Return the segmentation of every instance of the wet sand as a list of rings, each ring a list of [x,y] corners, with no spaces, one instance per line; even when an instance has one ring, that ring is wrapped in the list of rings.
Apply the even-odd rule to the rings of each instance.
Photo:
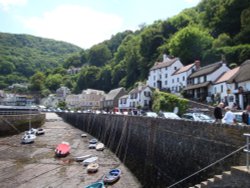
[[[77,129],[62,121],[60,117],[53,113],[46,113],[46,122],[42,127],[46,131],[45,135],[37,136],[35,143],[31,144],[21,145],[20,141],[23,134],[0,138],[0,188],[11,188],[15,187],[22,188],[54,188],[58,187],[73,188],[84,187],[99,179],[112,168],[119,168],[123,171],[120,180],[114,184],[105,187],[112,188],[137,188],[141,187],[139,182],[133,175],[119,160],[110,150],[106,149],[103,151],[97,151],[93,149],[88,149],[88,141],[92,138],[89,134],[87,138],[81,138],[82,131]],[[85,155],[87,154],[91,154],[98,157],[98,162],[100,166],[98,172],[93,174],[88,174],[85,167],[80,163],[75,162],[73,158],[77,156]],[[54,158],[54,148],[63,141],[66,141],[70,143],[71,147],[71,153],[65,158]]]

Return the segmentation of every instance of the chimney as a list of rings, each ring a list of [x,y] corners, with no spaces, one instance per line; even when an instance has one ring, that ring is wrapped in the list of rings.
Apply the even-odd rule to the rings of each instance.
[[[170,60],[167,54],[163,54],[163,62],[165,62],[169,60]]]
[[[200,60],[197,60],[193,63],[195,63],[196,69],[197,70],[201,69],[200,68],[200,62],[201,64]]]

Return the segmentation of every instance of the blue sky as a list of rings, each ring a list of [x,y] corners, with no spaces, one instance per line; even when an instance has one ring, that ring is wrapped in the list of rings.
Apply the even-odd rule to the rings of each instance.
[[[69,42],[84,48],[88,48],[95,44],[96,44],[110,38],[112,34],[123,31],[127,29],[133,30],[137,29],[139,24],[144,23],[149,24],[156,20],[165,19],[177,14],[182,10],[197,5],[200,0],[117,0],[0,0],[0,32],[23,33]]]

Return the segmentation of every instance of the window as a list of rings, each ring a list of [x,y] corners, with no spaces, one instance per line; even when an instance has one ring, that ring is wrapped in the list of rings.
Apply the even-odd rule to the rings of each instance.
[[[154,76],[153,79],[156,80],[156,76]]]
[[[198,81],[198,85],[200,82],[200,77],[198,77],[197,79]]]
[[[177,70],[177,67],[174,67],[174,70]]]
[[[168,76],[168,74],[165,74],[165,78],[169,77]]]
[[[221,94],[223,91],[223,85],[221,85]]]
[[[183,81],[185,81],[185,76],[183,76]]]
[[[174,83],[174,79],[172,79],[172,83]]]
[[[172,91],[174,91],[174,87],[172,87]]]
[[[165,68],[166,72],[168,68],[166,66]]]
[[[153,83],[153,86],[156,87],[156,83]]]
[[[215,86],[214,91],[215,95],[217,92],[217,88]]]
[[[120,104],[123,104],[123,99],[121,99],[120,102]]]
[[[162,77],[160,74],[159,76],[160,80]]]
[[[165,82],[165,85],[169,84],[168,83],[167,79]]]
[[[147,106],[148,105],[148,101],[146,100],[144,100],[144,105]]]
[[[204,82],[208,81],[207,80],[207,77],[205,75],[204,77]]]
[[[179,82],[179,78],[177,78],[177,82]]]

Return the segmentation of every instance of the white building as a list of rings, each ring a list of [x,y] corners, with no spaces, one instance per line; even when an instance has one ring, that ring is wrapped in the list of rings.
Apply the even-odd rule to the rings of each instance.
[[[130,91],[129,94],[127,103],[128,101],[129,103],[129,108],[132,109],[139,108],[144,109],[146,110],[150,108],[151,104],[152,91],[149,86],[144,85],[140,84],[138,84],[140,85]]]
[[[195,61],[195,63],[187,65],[182,67],[172,74],[172,75],[168,82],[170,82],[172,84],[171,89],[172,93],[180,93],[187,85],[187,81],[188,77],[198,69],[199,69],[200,65],[200,61]]]
[[[128,111],[130,107],[130,104],[129,95],[125,95],[121,97],[120,96],[118,103],[118,107],[120,111]]]
[[[170,58],[166,55],[163,55],[163,62],[156,62],[154,65],[150,70],[147,82],[147,85],[153,88],[163,89],[166,90],[170,90],[174,92],[176,88],[176,81],[174,80],[173,79],[172,75],[178,70],[183,67],[183,65],[180,61],[179,58]]]
[[[217,63],[212,64],[202,67],[198,70],[190,75],[187,82],[187,87],[184,89],[186,93],[186,97],[196,99],[200,101],[204,101],[208,99],[206,98],[211,96],[213,92],[211,85],[211,84],[219,78],[225,72],[230,70],[225,63],[221,62],[217,62]]]
[[[232,92],[236,89],[234,83],[232,83],[240,68],[241,67],[237,67],[224,73],[213,83],[212,88],[212,93],[216,96],[220,98],[220,101],[227,102],[231,108],[236,101],[236,97],[234,93]]]
[[[47,97],[42,99],[41,102],[42,105],[48,108],[57,108],[59,102],[58,97],[57,97],[53,94],[51,94]]]

